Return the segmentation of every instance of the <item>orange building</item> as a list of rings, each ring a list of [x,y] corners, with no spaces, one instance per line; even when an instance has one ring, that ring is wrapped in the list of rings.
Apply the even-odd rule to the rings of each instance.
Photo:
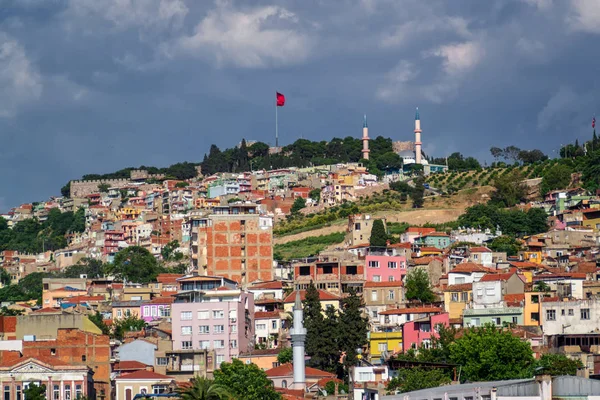
[[[73,365],[87,365],[93,372],[94,387],[97,400],[110,399],[111,388],[110,379],[110,340],[108,336],[94,334],[82,331],[78,329],[59,329],[57,333],[57,338],[53,340],[28,341],[24,341],[22,353],[23,358],[34,357],[32,358],[43,357],[56,358],[63,362]]]
[[[245,285],[258,280],[269,281],[273,279],[272,271],[273,257],[272,218],[259,215],[256,204],[237,204],[228,206],[215,207],[212,214],[207,218],[196,219],[192,220],[192,259],[200,275],[221,276]],[[205,254],[201,253],[201,249],[205,249]]]

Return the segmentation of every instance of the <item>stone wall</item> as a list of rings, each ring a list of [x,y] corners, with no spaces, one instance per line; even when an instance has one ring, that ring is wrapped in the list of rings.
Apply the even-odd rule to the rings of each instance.
[[[105,180],[74,181],[70,181],[70,190],[71,198],[81,198],[85,197],[90,194],[99,192],[98,186],[101,184],[106,184],[111,187],[122,188],[130,184],[132,182],[128,179],[107,179]]]
[[[393,151],[397,153],[398,153],[405,150],[414,151],[414,142],[410,141],[396,141],[392,143]]]

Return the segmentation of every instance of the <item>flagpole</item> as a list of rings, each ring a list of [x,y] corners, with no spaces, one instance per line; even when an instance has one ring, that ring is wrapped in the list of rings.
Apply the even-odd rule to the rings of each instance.
[[[278,145],[278,113],[277,96],[277,91],[276,94],[276,100],[275,104],[276,116],[276,139],[275,146],[277,149]]]

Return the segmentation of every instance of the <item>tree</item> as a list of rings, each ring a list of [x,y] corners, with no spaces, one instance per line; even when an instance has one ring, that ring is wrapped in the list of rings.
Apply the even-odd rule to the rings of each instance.
[[[101,260],[92,258],[87,258],[87,257],[78,261],[78,263],[70,266],[66,268],[62,275],[67,278],[78,278],[82,275],[86,275],[88,279],[98,278],[103,276],[104,272],[105,266]]]
[[[340,319],[334,307],[328,306],[325,312],[325,316],[323,320],[322,328],[320,333],[318,350],[311,359],[311,365],[319,369],[334,373],[339,373],[339,362],[341,355],[340,345],[341,341],[340,337],[341,333]]]
[[[462,366],[462,378],[467,381],[488,381],[527,378],[531,375],[531,371],[535,361],[530,345],[514,335],[509,331],[497,328],[491,324],[481,327],[470,328],[463,331],[463,335],[450,345],[451,361]]]
[[[502,235],[493,239],[491,243],[487,246],[492,250],[496,252],[505,252],[509,256],[513,256],[517,255],[521,248],[520,242],[516,240],[513,236],[506,235]]]
[[[61,196],[69,198],[70,196],[70,183],[72,182],[68,181],[62,188],[61,186]]]
[[[519,154],[521,151],[521,149],[515,146],[509,146],[503,149],[503,158],[506,160],[511,160],[515,162],[519,160]]]
[[[539,368],[545,374],[556,376],[572,375],[573,376],[577,374],[577,370],[583,368],[584,366],[581,360],[574,360],[569,358],[563,354],[549,354],[543,354],[540,359],[536,363],[536,370]]]
[[[311,357],[310,365],[313,365],[313,357],[315,357],[314,362],[320,362],[317,355],[319,354],[322,349],[320,344],[321,334],[324,324],[324,318],[322,313],[322,309],[318,291],[312,281],[311,281],[305,292],[305,297],[303,304],[304,325],[307,331],[305,348],[307,355]]]
[[[0,268],[0,282],[2,285],[3,286],[10,285],[12,281],[12,277],[11,276],[6,269],[2,268]]]
[[[503,155],[503,151],[501,148],[497,147],[491,147],[490,150],[490,152],[493,157],[496,161]]]
[[[146,327],[146,322],[143,320],[135,316],[129,316],[122,319],[118,319],[113,322],[113,337],[121,341],[124,337],[126,332],[135,332],[140,331]]]
[[[387,245],[388,236],[384,226],[383,220],[379,219],[375,219],[373,223],[370,236],[369,243],[371,247],[386,247]]]
[[[282,365],[293,361],[293,351],[292,347],[288,347],[281,349],[277,356],[277,360],[281,366]]]
[[[368,341],[367,337],[369,329],[368,326],[368,319],[362,316],[362,312],[364,308],[364,304],[362,298],[357,295],[353,288],[350,288],[348,296],[342,299],[341,304],[341,310],[339,318],[340,324],[339,331],[341,336],[339,341],[341,352],[345,354],[344,361],[344,366],[349,374],[351,366],[356,365],[358,358],[357,350],[362,348]]]
[[[183,388],[178,388],[177,392],[181,400],[221,400],[233,398],[227,387],[216,383],[212,380],[196,375],[191,381],[191,385]]]
[[[292,214],[296,214],[302,209],[306,207],[306,200],[302,197],[297,197],[294,201],[292,205],[290,210]]]
[[[318,203],[320,200],[321,193],[321,189],[314,189],[309,192],[309,198],[311,198],[314,202]]]
[[[600,149],[589,154],[584,160],[582,167],[582,180],[586,189],[594,192],[600,188]]]
[[[412,204],[413,208],[422,208],[424,203],[424,189],[425,191],[424,185],[425,181],[422,175],[419,175],[414,181],[414,187],[412,190],[410,195],[412,200]]]
[[[24,278],[20,279],[17,285],[21,290],[27,299],[34,299],[38,301],[38,304],[42,304],[41,300],[43,292],[43,278],[47,276],[47,274],[39,272],[35,272],[27,275]]]
[[[549,192],[553,190],[560,189],[567,189],[571,182],[571,169],[567,165],[561,164],[556,164],[544,171],[541,185],[540,189],[542,196]]]
[[[535,284],[534,289],[535,291],[540,292],[547,293],[551,291],[551,287],[546,283],[542,281],[540,281]]]
[[[234,398],[238,398],[248,400],[281,400],[280,394],[275,391],[265,372],[263,371],[254,364],[245,364],[238,359],[233,359],[231,363],[223,362],[218,369],[214,371],[214,383],[226,388],[230,391]]]
[[[24,397],[28,400],[46,400],[46,386],[43,384],[38,386],[38,385],[34,383],[30,383],[27,388],[23,389],[23,393]]]
[[[388,383],[387,390],[390,392],[396,392],[401,393],[441,386],[441,385],[450,383],[451,379],[444,370],[435,368],[428,369],[416,367],[418,368],[402,368],[398,370],[398,374]]]
[[[97,311],[95,312],[97,313],[88,316],[88,319],[92,322],[101,330],[103,335],[109,335],[110,333],[110,328],[105,324],[101,314]]]
[[[432,290],[428,274],[425,269],[416,267],[408,272],[405,278],[405,296],[407,300],[416,300],[424,303],[433,302],[436,298]]]
[[[102,183],[98,185],[98,188],[99,192],[104,193],[108,192],[109,188],[110,190],[110,185],[109,185],[105,183]]]
[[[502,175],[495,179],[494,184],[494,191],[491,196],[489,204],[496,205],[500,207],[511,207],[526,200],[526,187],[523,182],[523,177],[519,171],[515,170],[507,174]]]
[[[176,250],[180,248],[179,241],[175,240],[168,243],[162,248],[161,253],[162,258],[166,261],[169,260],[179,261],[184,255]]]
[[[131,246],[119,251],[115,256],[113,264],[108,266],[108,273],[111,273],[118,278],[137,283],[146,283],[154,281],[160,270],[157,262],[153,255],[145,248],[138,246]]]
[[[24,314],[23,310],[15,309],[11,309],[5,306],[3,306],[0,310],[0,316],[19,316]]]
[[[185,188],[189,186],[189,183],[185,181],[180,181],[182,182],[178,182],[175,184],[175,188]]]

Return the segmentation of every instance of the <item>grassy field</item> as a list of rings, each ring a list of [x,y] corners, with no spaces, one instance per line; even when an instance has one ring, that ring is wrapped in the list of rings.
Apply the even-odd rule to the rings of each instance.
[[[313,236],[298,240],[292,241],[282,244],[274,244],[274,258],[278,260],[288,261],[293,259],[304,258],[318,254],[326,248],[331,245],[342,243],[345,237],[345,232],[335,232],[330,234],[317,236]]]

